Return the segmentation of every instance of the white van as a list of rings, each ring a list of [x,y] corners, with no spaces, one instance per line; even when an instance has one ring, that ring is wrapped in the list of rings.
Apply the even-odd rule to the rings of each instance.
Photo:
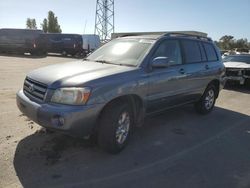
[[[101,45],[100,38],[98,35],[92,34],[84,34],[83,36],[82,34],[83,44],[83,50],[87,52],[88,53],[93,51],[97,49]]]

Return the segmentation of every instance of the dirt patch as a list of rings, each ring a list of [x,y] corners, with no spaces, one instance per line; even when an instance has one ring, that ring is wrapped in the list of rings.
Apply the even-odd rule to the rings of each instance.
[[[39,149],[39,155],[43,156],[45,159],[45,165],[51,166],[49,165],[54,165],[60,161],[63,155],[63,153],[69,149],[73,150],[76,149],[86,149],[86,147],[93,147],[95,144],[91,139],[87,140],[74,138],[72,137],[56,133],[55,133],[54,137],[44,142],[42,146]],[[52,134],[54,133],[47,133],[46,130],[47,129],[40,129],[42,130],[36,132],[36,134]]]

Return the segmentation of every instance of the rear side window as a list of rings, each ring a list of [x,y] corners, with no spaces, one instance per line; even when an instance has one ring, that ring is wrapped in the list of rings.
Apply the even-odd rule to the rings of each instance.
[[[217,61],[218,59],[216,52],[213,45],[208,43],[204,43],[203,42],[204,46],[207,56],[208,61]]]
[[[199,45],[202,59],[203,62],[207,61],[205,50],[201,42],[199,42]]]
[[[202,62],[201,49],[200,51],[199,43],[195,41],[189,40],[183,40],[182,42],[184,54],[185,56],[186,63],[193,63]]]

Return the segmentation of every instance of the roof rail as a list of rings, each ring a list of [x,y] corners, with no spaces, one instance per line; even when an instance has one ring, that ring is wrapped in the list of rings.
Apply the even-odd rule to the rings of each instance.
[[[113,39],[121,37],[133,36],[148,35],[156,35],[160,36],[166,34],[166,32],[128,32],[124,33],[112,33],[111,35],[111,39]]]
[[[196,35],[195,31],[194,33],[188,32],[169,32],[165,34],[162,36],[177,37],[187,37],[199,39],[201,40],[212,41],[212,39],[206,36],[202,33],[200,34],[198,31]]]
[[[162,31],[158,32],[136,32],[120,33],[112,33],[111,38],[112,39],[121,37],[132,36],[149,35],[158,35],[159,37],[164,36],[170,35],[168,36],[170,36],[174,34],[180,36],[190,36],[204,38],[207,40],[207,33],[196,31]]]

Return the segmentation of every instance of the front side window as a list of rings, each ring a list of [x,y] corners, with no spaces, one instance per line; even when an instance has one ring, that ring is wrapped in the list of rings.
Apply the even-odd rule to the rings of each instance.
[[[176,40],[167,40],[163,42],[159,45],[159,46],[155,52],[153,56],[153,59],[159,57],[167,57],[170,65],[175,65],[182,64],[182,60],[180,48],[179,42]]]

